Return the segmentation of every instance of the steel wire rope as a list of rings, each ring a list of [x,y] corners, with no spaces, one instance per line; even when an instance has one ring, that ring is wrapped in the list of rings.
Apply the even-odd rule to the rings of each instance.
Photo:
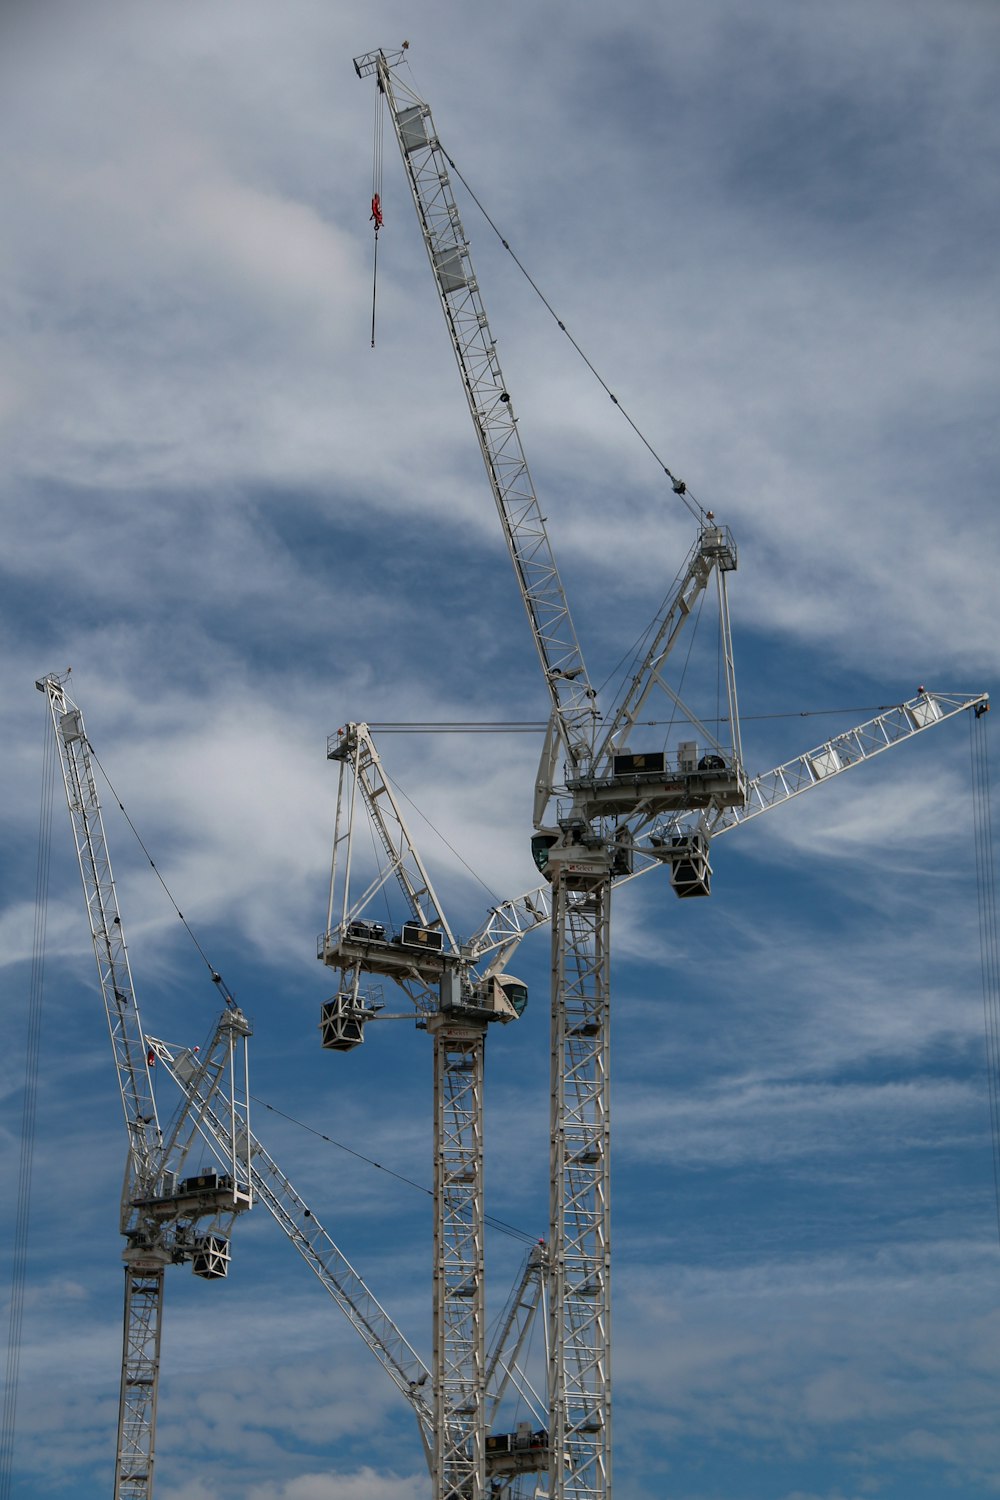
[[[438,144],[448,164],[498,239],[547,311],[601,387],[671,483],[673,491],[700,525],[705,523],[708,512],[691,493],[684,482],[673,473],[606,382],[541,290],[458,168],[454,161],[438,140]]]
[[[528,1384],[522,1368],[530,1367],[531,1362],[535,1355],[535,1337],[544,1322],[544,1318],[540,1319],[536,1316],[533,1320],[528,1335],[527,1343],[521,1360],[513,1366],[521,1376],[522,1384]],[[526,1411],[533,1417],[534,1413],[520,1384],[514,1386],[517,1393],[515,1411]],[[544,1364],[544,1348],[541,1355]]]
[[[236,1006],[234,997],[208,957],[152,858],[132,819],[111,782],[89,738],[86,742],[88,750],[126,821],[169,901],[206,966],[213,982],[219,990],[228,1009]]]
[[[526,1345],[521,1360],[512,1366],[521,1374],[523,1382],[527,1384],[521,1367],[529,1367],[535,1352],[534,1348],[536,1335],[543,1320],[536,1315],[529,1330]],[[519,1384],[515,1386],[516,1396],[515,1411],[528,1411],[533,1417],[534,1414],[523,1390]]]
[[[383,146],[384,98],[381,90],[376,90],[375,99],[375,111],[373,131],[373,161],[371,215],[374,231],[371,332],[371,348],[375,349],[376,337],[376,311],[379,231],[382,221],[381,208]]]
[[[973,725],[971,742],[973,783],[974,827],[982,989],[987,1057],[987,1081],[990,1111],[993,1165],[998,1234],[1000,1234],[1000,1022],[997,1011],[995,900],[993,890],[992,840],[989,807],[988,767],[984,763],[982,737],[977,738]]]
[[[970,716],[970,754],[972,773],[973,823],[976,869],[982,991],[987,1059],[987,1081],[991,1126],[992,1154],[998,1239],[1000,1239],[1000,940],[997,921],[995,865],[992,830],[991,789],[986,731],[982,716]]]
[[[405,800],[417,815],[455,857],[472,877],[486,892],[494,903],[499,904],[501,899],[462,856],[450,843],[443,834],[422,811],[395,779],[386,775],[386,778]]]
[[[618,675],[623,675],[623,685],[605,721],[614,720],[621,704],[626,697],[635,674],[634,667],[639,661],[644,646],[664,617],[665,607],[673,596],[685,570],[682,565],[675,576],[673,583],[657,613],[633,644],[610,671],[597,689],[598,694]],[[720,612],[716,665],[716,701],[717,714],[714,720],[702,719],[703,723],[713,722],[719,724],[730,722],[728,717],[721,716],[722,646],[723,632]],[[702,592],[689,643],[689,648],[684,671],[686,672],[706,595]],[[656,727],[666,723],[668,735],[676,720],[676,713],[669,721],[636,721],[636,727]]]
[[[524,1372],[525,1368],[529,1367],[534,1354],[534,1340],[540,1320],[536,1314],[533,1318],[528,1334],[526,1347],[520,1360],[511,1362],[510,1369],[518,1374],[519,1380],[510,1382],[514,1385],[515,1399],[512,1404],[515,1414],[526,1410],[533,1419],[535,1415],[523,1388],[526,1384],[534,1397],[535,1393]],[[497,1336],[505,1309],[499,1308],[487,1332],[487,1343],[491,1348]]]
[[[507,723],[500,721],[389,721],[369,724],[370,731],[381,734],[432,733],[544,733],[548,727],[548,721],[514,721]],[[903,707],[901,702],[873,705],[787,711],[740,715],[740,723],[772,720],[848,714],[882,713]],[[635,721],[638,725],[646,727],[659,727],[668,720],[645,719]],[[728,715],[704,722],[728,723]]]
[[[384,846],[380,847],[376,839],[376,832],[374,821],[369,819],[368,830],[372,848],[373,864],[381,880],[379,891],[387,924],[392,921],[388,891],[389,872],[385,861],[391,858]]]
[[[629,685],[641,660],[646,643],[655,631],[666,612],[670,601],[675,594],[685,571],[683,564],[678,570],[670,587],[664,597],[659,609],[631,646],[627,648],[596,689],[599,696],[612,680],[621,677],[623,684],[609,714],[605,716],[605,723],[614,719],[618,706],[627,693]]]
[[[380,723],[370,723],[368,728],[379,733],[428,732],[458,733],[542,733],[547,727],[546,721],[411,721],[387,721]]]
[[[29,1233],[44,988],[44,973],[51,852],[51,836],[56,764],[55,743],[48,722],[44,731],[42,782],[39,809],[32,959],[30,971],[17,1199],[11,1274],[11,1289],[0,1445],[0,1500],[9,1500],[12,1482]]]
[[[693,620],[688,638],[688,646],[678,683],[677,692],[679,697],[684,686],[694,647],[705,601],[704,591],[699,598],[697,611]],[[666,723],[666,732],[664,736],[664,745],[669,744],[670,735],[677,721],[678,714],[675,705],[675,710],[672,717],[667,721],[660,721]]]
[[[720,608],[717,624],[718,631],[717,642],[716,669],[716,715],[714,721],[717,725],[721,725],[722,721],[721,706],[724,672],[724,643],[723,614]]]
[[[254,1103],[328,1144],[433,1199],[433,1190],[320,1131],[255,1095],[250,1095]],[[538,1237],[487,1213],[484,1218],[488,1227],[512,1237],[528,1245],[538,1244]]]

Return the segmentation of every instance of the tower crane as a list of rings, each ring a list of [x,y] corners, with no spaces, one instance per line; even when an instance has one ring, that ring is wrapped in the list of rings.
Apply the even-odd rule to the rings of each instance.
[[[359,1044],[378,1003],[360,991],[363,974],[393,979],[412,1000],[417,1023],[432,1036],[434,1077],[433,1442],[433,1500],[482,1500],[488,1477],[485,1422],[486,1400],[483,1150],[483,1082],[485,1034],[490,1023],[516,1019],[528,996],[524,985],[502,971],[520,936],[505,940],[480,973],[453,935],[366,724],[349,722],[328,744],[328,757],[340,765],[327,926],[318,943],[318,958],[339,972],[337,993],[322,1009],[322,1045],[341,1052]],[[383,852],[384,864],[358,894],[353,850],[359,797]],[[402,892],[406,916],[395,935],[369,916],[372,901],[393,880]],[[547,1453],[535,1448],[539,1466],[547,1462]]]
[[[140,1019],[83,715],[66,690],[65,679],[52,673],[35,684],[46,696],[60,761],[125,1120],[128,1142],[120,1211],[125,1277],[123,1345],[114,1490],[115,1500],[151,1500],[153,1492],[156,1418],[165,1269],[170,1264],[190,1263],[194,1274],[212,1280],[226,1276],[230,1259],[229,1236],[236,1217],[252,1206],[247,1153],[238,1143],[248,1139],[249,1097],[246,1046],[252,1028],[218,976],[214,976],[226,1003],[208,1043],[191,1066],[192,1094],[161,1128],[150,1076],[154,1057]],[[221,1098],[228,1118],[231,1149],[223,1157],[221,1172],[185,1174],[189,1156],[203,1129],[205,1113],[221,1107]]]
[[[644,654],[608,709],[599,712],[522,448],[517,420],[479,288],[448,167],[454,167],[437,137],[429,107],[402,75],[403,51],[365,53],[353,62],[359,78],[374,77],[389,110],[452,347],[549,695],[550,721],[534,791],[532,853],[551,885],[552,971],[549,1342],[550,1460],[548,1500],[605,1500],[611,1491],[611,1388],[608,1016],[610,985],[610,893],[613,880],[627,877],[647,855],[667,866],[679,897],[707,896],[710,890],[709,839],[755,812],[743,766],[726,581],[738,562],[732,536],[708,511],[698,513],[698,533],[679,578],[646,632]],[[718,601],[721,669],[726,684],[728,743],[721,743],[683,701],[664,673],[680,633],[713,580]],[[858,760],[840,762],[835,747],[827,759],[806,757],[756,789],[769,807],[786,798],[798,773],[800,791]],[[655,693],[666,698],[669,722],[686,721],[693,738],[634,751],[629,738]],[[936,713],[939,696],[922,695],[910,718]],[[963,700],[959,707],[980,707],[983,695]],[[671,476],[675,493],[685,496],[685,483]]]

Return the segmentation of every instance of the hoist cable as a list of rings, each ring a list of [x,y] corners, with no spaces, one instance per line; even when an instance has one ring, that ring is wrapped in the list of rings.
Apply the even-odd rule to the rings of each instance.
[[[647,643],[669,611],[671,599],[676,596],[684,574],[686,565],[682,564],[678,570],[670,587],[655,615],[632,644],[628,647],[597,688],[598,696],[612,680],[624,679],[624,683],[608,717],[613,719],[641,662],[645,658]]]
[[[376,307],[379,231],[382,226],[382,211],[381,206],[384,112],[384,96],[380,87],[375,93],[375,111],[373,131],[373,163],[371,209],[371,220],[374,231],[371,334],[371,347],[375,349],[376,335]]]
[[[677,688],[678,697],[680,697],[690,664],[703,608],[705,603],[705,595],[703,591],[698,601],[697,612],[688,635],[688,644]],[[666,733],[663,742],[667,745],[677,721],[678,712],[676,704],[673,715],[667,723]]]
[[[41,1040],[52,821],[56,763],[55,744],[49,723],[45,724],[42,779],[39,814],[32,959],[30,972],[18,1184],[11,1277],[11,1290],[0,1446],[0,1500],[8,1500],[11,1494],[29,1229],[38,1081]]]
[[[689,491],[685,483],[676,476],[664,461],[611,389],[543,293],[455,164],[451,156],[441,146],[442,154],[472,200],[538,298],[606,394],[672,484],[672,489],[698,523],[703,526],[707,518],[707,512]]]
[[[97,766],[109,790],[175,912],[182,923],[194,946],[204,962],[227,1007],[231,1009],[236,1007],[236,1001],[219,973],[210,961],[187,920],[184,916],[125,807],[109,778],[89,739],[86,745],[93,761]]]
[[[256,1096],[251,1095],[253,1102],[268,1111],[341,1151],[432,1198],[433,1190],[350,1147]],[[538,1237],[487,1213],[484,1218],[488,1227],[531,1245],[538,1243]]]
[[[372,300],[371,327],[371,348],[375,349],[376,336],[377,274],[378,250],[378,235],[376,230],[374,241],[373,265]]]
[[[973,814],[984,1021],[987,1056],[987,1080],[991,1125],[993,1167],[998,1238],[1000,1238],[1000,943],[997,920],[995,866],[992,831],[991,792],[987,738],[983,715],[972,714],[970,718],[970,745],[972,774]]]
[[[386,779],[430,830],[462,865],[472,878],[481,886],[494,903],[500,904],[501,899],[445,837],[443,834],[412,800],[395,779],[386,775]]]
[[[724,667],[725,646],[722,611],[720,607],[717,623],[716,672],[716,714],[714,722],[717,724],[721,723],[722,715],[722,697],[725,673]],[[716,575],[721,587],[721,575]]]

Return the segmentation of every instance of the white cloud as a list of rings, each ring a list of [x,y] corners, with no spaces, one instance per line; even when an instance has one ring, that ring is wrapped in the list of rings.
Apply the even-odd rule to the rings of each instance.
[[[381,1474],[372,1468],[366,1467],[354,1473],[332,1476],[317,1474],[301,1476],[284,1486],[254,1485],[248,1493],[252,1500],[420,1500],[426,1489],[426,1478],[422,1476],[399,1477]]]

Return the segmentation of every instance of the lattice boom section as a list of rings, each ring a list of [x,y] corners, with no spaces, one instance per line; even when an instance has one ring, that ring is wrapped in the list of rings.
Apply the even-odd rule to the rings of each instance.
[[[593,705],[583,660],[521,445],[513,409],[470,258],[468,243],[448,174],[449,161],[437,140],[429,110],[383,62],[378,73],[390,101],[392,117],[440,298],[484,460],[551,691],[572,742],[581,756],[593,739]]]

